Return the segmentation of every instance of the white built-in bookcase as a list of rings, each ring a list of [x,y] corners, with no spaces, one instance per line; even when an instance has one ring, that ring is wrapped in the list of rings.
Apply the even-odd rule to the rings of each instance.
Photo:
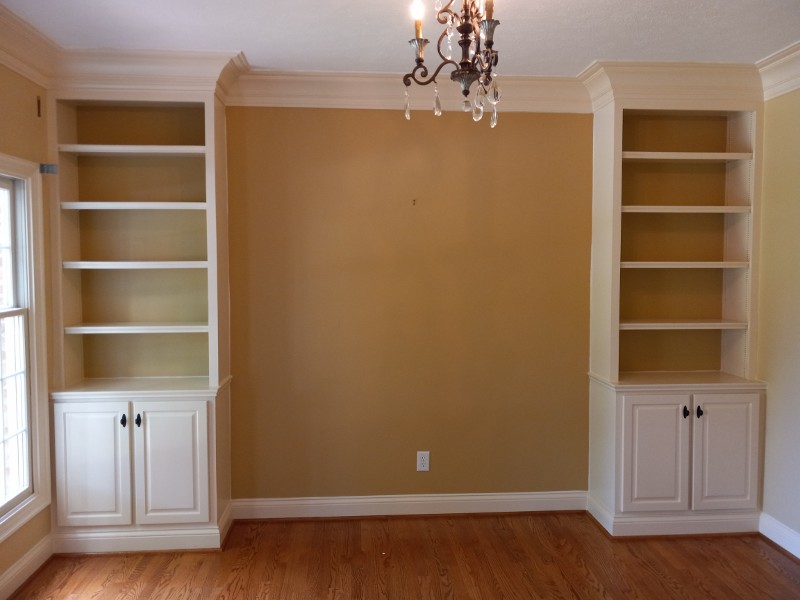
[[[227,375],[227,359],[220,355],[216,177],[213,108],[205,103],[79,101],[70,99],[57,101],[58,145],[60,311],[57,311],[60,353],[59,391],[91,389],[150,389],[159,385],[174,389],[215,388]]]
[[[51,397],[53,403],[56,506],[54,545],[59,552],[219,547],[230,521],[230,378],[226,179],[224,107],[213,93],[127,91],[60,94],[51,102],[53,143],[59,173],[51,182],[53,327]]]

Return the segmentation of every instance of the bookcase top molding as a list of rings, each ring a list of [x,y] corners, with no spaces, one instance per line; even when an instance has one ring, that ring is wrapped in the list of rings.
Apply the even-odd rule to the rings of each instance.
[[[597,61],[578,76],[589,92],[594,111],[614,101],[627,108],[661,108],[670,107],[700,110],[752,110],[761,105],[764,95],[760,72],[757,65],[689,63],[618,62]]]

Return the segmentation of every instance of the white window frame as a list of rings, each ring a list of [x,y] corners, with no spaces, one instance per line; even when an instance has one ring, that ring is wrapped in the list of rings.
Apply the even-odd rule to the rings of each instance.
[[[16,200],[23,205],[25,214],[24,231],[18,231],[19,237],[18,242],[23,244],[24,252],[18,257],[25,262],[20,267],[27,271],[28,349],[28,383],[30,396],[29,417],[29,437],[31,449],[30,476],[32,493],[4,514],[0,514],[0,544],[34,517],[51,504],[49,423],[47,373],[44,230],[44,211],[41,178],[37,164],[0,153],[0,175],[15,181]]]

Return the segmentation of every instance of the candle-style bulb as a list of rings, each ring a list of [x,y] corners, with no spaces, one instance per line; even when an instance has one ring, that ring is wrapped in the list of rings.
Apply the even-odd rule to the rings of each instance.
[[[486,8],[485,19],[488,20],[492,20],[493,18],[494,0],[486,0]]]
[[[421,0],[414,0],[411,5],[411,16],[415,23],[415,39],[422,39],[422,20],[424,16],[424,6]]]

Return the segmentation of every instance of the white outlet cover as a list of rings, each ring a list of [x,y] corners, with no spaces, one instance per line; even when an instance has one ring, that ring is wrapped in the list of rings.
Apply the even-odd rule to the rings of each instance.
[[[417,471],[429,471],[430,467],[430,451],[417,451]]]

